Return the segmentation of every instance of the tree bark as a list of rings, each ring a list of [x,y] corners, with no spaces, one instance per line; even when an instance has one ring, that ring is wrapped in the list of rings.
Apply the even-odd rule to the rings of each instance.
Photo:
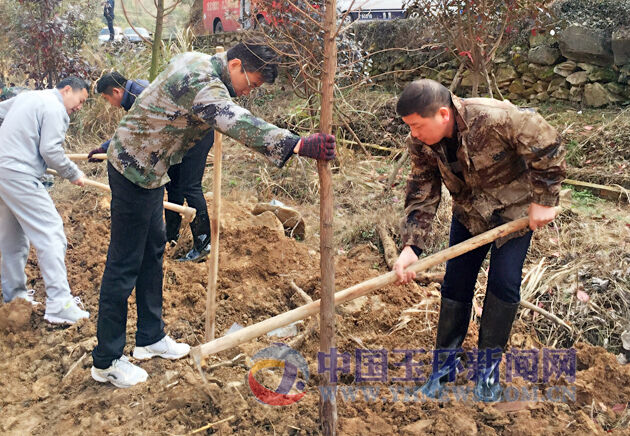
[[[150,72],[149,77],[149,81],[153,81],[157,75],[158,69],[159,64],[161,56],[161,48],[163,28],[164,14],[164,0],[156,0],[157,11],[156,18],[154,35],[153,40],[151,64]]]
[[[319,160],[317,165],[320,181],[320,257],[321,279],[320,334],[320,351],[327,354],[331,354],[331,349],[335,347],[335,325],[334,296],[335,292],[334,277],[333,217],[333,199],[331,170],[328,161]],[[336,27],[336,0],[326,0],[325,7],[324,27],[325,31],[324,42],[324,66],[321,78],[321,101],[320,132],[332,134],[333,98],[335,73],[337,68],[337,50],[335,41]],[[322,395],[320,399],[320,419],[323,435],[330,436],[336,435],[337,407],[335,395],[326,397]],[[325,377],[321,377],[324,390],[329,388],[334,391],[335,384]]]

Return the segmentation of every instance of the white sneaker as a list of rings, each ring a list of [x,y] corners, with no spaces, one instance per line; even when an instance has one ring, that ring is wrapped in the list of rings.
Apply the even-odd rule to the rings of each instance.
[[[41,304],[34,299],[35,290],[31,289],[28,289],[30,290],[20,292],[14,297],[12,301],[16,299],[17,298],[21,298],[29,302],[34,306],[37,306]]]
[[[127,388],[146,381],[148,377],[147,372],[142,368],[131,363],[127,357],[123,355],[118,359],[113,360],[109,368],[105,369],[99,369],[92,366],[91,371],[92,378],[97,381],[103,383],[110,382],[115,386],[121,388]]]
[[[151,345],[140,347],[136,346],[133,351],[133,357],[140,360],[149,359],[156,356],[168,359],[178,359],[188,355],[190,348],[189,344],[175,342],[174,340],[167,335],[159,341]]]
[[[47,321],[54,324],[74,324],[79,320],[85,318],[89,318],[89,312],[80,309],[78,305],[84,306],[79,297],[74,297],[73,299],[69,300],[63,308],[59,312],[53,313],[46,312],[44,318]]]

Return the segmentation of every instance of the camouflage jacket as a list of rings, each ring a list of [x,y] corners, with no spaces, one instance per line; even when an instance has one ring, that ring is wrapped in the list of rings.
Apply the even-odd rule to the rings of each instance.
[[[0,102],[3,101],[7,100],[14,97],[20,93],[29,90],[28,88],[20,87],[14,87],[2,86],[4,87],[0,87]]]
[[[211,129],[216,129],[266,156],[271,162],[280,167],[290,158],[299,137],[287,130],[279,128],[254,116],[250,112],[234,103],[231,99],[235,94],[227,68],[227,57],[225,52],[213,56],[192,52],[175,56],[166,68],[140,95],[131,109],[122,119],[110,143],[107,160],[130,181],[144,188],[151,189],[165,185],[169,180],[167,173],[170,166],[180,162],[187,151]]]
[[[560,184],[566,175],[565,150],[557,133],[540,115],[530,110],[520,109],[510,103],[489,99],[462,99],[452,96],[457,130],[457,143],[456,160],[451,163],[447,160],[446,139],[431,147],[409,136],[407,140],[412,166],[406,187],[405,216],[401,224],[402,245],[413,245],[424,249],[424,240],[429,231],[441,198],[441,181],[453,196],[453,214],[474,236],[508,221],[527,216],[529,204],[533,202],[545,206],[557,206],[559,199]],[[513,237],[525,234],[527,229],[507,236],[496,242],[497,247]]]

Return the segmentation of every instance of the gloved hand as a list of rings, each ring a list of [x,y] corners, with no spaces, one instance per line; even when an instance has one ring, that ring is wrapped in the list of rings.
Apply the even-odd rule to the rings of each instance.
[[[302,138],[301,142],[301,146],[298,152],[299,155],[319,160],[331,160],[335,158],[335,149],[336,145],[334,136],[328,134],[316,133]]]
[[[97,154],[107,153],[107,146],[104,145],[107,144],[108,146],[109,141],[107,141],[107,142],[98,147],[98,148],[94,149],[88,153],[88,161],[91,162],[100,162],[103,160],[101,159],[93,158],[92,155]]]

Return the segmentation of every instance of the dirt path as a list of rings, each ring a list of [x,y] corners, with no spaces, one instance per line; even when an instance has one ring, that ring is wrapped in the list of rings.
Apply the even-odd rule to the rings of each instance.
[[[236,366],[209,367],[243,353],[249,358],[280,339],[265,337],[214,357],[205,362],[206,385],[188,359],[173,362],[155,359],[140,364],[151,375],[147,383],[125,390],[97,383],[90,378],[91,351],[95,343],[95,325],[99,286],[106,258],[109,215],[105,198],[91,193],[78,202],[57,204],[67,228],[69,281],[74,292],[81,297],[91,314],[90,320],[68,328],[54,327],[43,322],[43,307],[33,309],[23,304],[0,305],[0,433],[9,435],[106,434],[186,434],[197,428],[233,416],[230,420],[198,434],[318,434],[317,332],[296,348],[308,363],[310,374],[302,401],[280,408],[263,404],[254,397],[246,381],[252,360],[237,360]],[[372,400],[350,374],[340,376],[340,386],[358,388],[355,401],[339,399],[340,435],[437,434],[451,433],[457,435],[600,434],[620,421],[630,397],[630,366],[620,367],[613,356],[602,349],[580,344],[577,348],[576,401],[560,402],[513,402],[493,406],[466,401],[434,402],[394,401],[392,392],[414,384],[369,383],[384,395]],[[253,217],[247,209],[226,201],[222,223],[217,331],[222,334],[235,322],[246,326],[303,304],[289,284],[293,281],[314,299],[318,298],[319,259],[316,249],[283,236],[267,219]],[[338,349],[354,353],[354,349],[432,349],[439,301],[438,287],[392,286],[338,308]],[[181,264],[167,259],[164,269],[164,316],[168,334],[196,346],[203,338],[207,264]],[[337,258],[336,279],[338,290],[387,271],[379,254],[368,246],[360,246]],[[43,283],[32,252],[27,269],[30,284],[36,289],[36,299],[44,302]],[[523,348],[537,346],[527,326],[519,324],[511,345]],[[136,316],[133,296],[130,305],[126,354],[133,348]],[[473,348],[476,342],[476,323],[472,323],[465,346]],[[260,380],[272,387],[279,375],[271,371]],[[427,303],[403,318],[401,312],[423,300]],[[612,430],[613,434],[628,434],[627,428]],[[458,386],[473,386],[460,378]],[[397,368],[389,363],[390,374]],[[539,383],[540,391],[548,387]]]

